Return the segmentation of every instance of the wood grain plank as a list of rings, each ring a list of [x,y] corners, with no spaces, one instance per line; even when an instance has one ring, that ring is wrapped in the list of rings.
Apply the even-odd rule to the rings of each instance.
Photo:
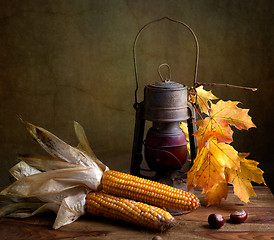
[[[6,219],[1,221],[0,235],[0,239],[15,240],[50,240],[48,239],[55,240],[64,239],[68,238],[87,237],[94,237],[103,236],[107,235],[108,231],[69,231],[55,230],[51,228],[51,226],[32,224],[22,221],[12,220]]]
[[[227,232],[201,232],[200,235],[206,237],[213,239],[224,240],[228,240],[226,239],[233,240],[251,239],[266,240],[273,240],[274,238],[274,233],[268,232]]]
[[[57,230],[53,230],[52,226],[55,218],[55,214],[43,214],[24,219],[2,218],[0,221],[0,239],[7,240],[49,240],[83,240],[100,239],[123,240],[151,240],[154,236],[159,235],[164,239],[173,240],[181,240],[183,235],[185,239],[257,239],[263,240],[274,239],[274,198],[268,187],[255,187],[257,198],[252,198],[249,204],[243,204],[233,193],[231,187],[227,200],[222,202],[221,205],[217,205],[206,207],[206,203],[201,191],[194,192],[201,200],[202,206],[194,212],[188,214],[175,217],[177,222],[176,226],[169,231],[161,233],[117,221],[85,215],[70,225],[64,226]],[[232,224],[228,220],[221,229],[216,230],[210,229],[207,220],[208,214],[216,212],[221,213],[227,221],[231,212],[239,208],[244,208],[249,215],[245,223],[241,224]]]

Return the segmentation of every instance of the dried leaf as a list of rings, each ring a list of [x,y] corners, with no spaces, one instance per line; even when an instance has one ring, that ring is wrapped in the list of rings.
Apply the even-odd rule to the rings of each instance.
[[[251,181],[255,182],[259,184],[265,184],[265,182],[263,178],[263,171],[259,168],[257,167],[258,163],[258,162],[251,160],[245,158],[249,155],[244,153],[245,154],[239,154],[240,159],[241,167],[240,171],[238,170],[227,169],[226,172],[228,176],[228,183],[232,184],[234,189],[234,193],[243,201],[247,203],[248,201],[249,203],[249,198],[252,196],[256,196]]]
[[[21,218],[25,218],[33,216],[37,214],[43,213],[46,212],[53,212],[57,214],[60,205],[53,203],[38,203],[35,205],[31,206],[31,205],[23,205],[23,208],[5,215],[5,217]],[[22,203],[24,204],[24,202]]]
[[[200,150],[204,146],[208,139],[212,137],[216,138],[219,142],[230,143],[233,141],[232,136],[233,132],[229,125],[234,126],[240,130],[243,129],[247,130],[252,127],[256,127],[252,121],[250,116],[248,114],[249,109],[242,109],[237,107],[239,102],[228,101],[224,101],[220,100],[216,104],[212,104],[210,111],[210,116],[195,123],[199,126],[199,128],[194,135],[197,137],[198,143]]]
[[[49,202],[57,204],[60,206],[63,200],[69,196],[77,195],[79,192],[83,192],[88,193],[90,190],[83,186],[77,186],[70,188],[60,192],[56,193],[51,193],[44,195],[40,195],[38,198],[44,202]]]
[[[25,162],[24,161],[20,161],[20,162],[10,169],[9,171],[13,177],[15,177],[17,180],[25,177],[31,175],[36,174],[41,172],[35,168],[34,168],[30,166]]]
[[[211,91],[208,91],[204,90],[202,85],[196,88],[197,98],[197,102],[201,111],[202,112],[208,114],[208,112],[210,108],[210,104],[212,104],[211,100],[214,100],[219,99],[214,95],[213,95]]]
[[[240,172],[228,170],[228,174],[230,175],[229,182],[229,183],[233,184],[234,194],[236,194],[240,199],[241,200],[247,203],[248,201],[249,203],[249,198],[252,196],[256,196],[255,192],[251,183],[251,182],[241,176]]]
[[[85,214],[85,203],[86,193],[84,192],[79,192],[78,194],[70,196],[64,198],[58,211],[57,216],[55,222],[53,226],[54,229],[57,229],[64,225],[69,224],[73,222],[79,218],[80,216]]]
[[[59,209],[60,205],[61,204],[58,204],[50,202],[51,203],[46,203],[44,204],[39,208],[33,212],[32,212],[31,216],[35,216],[34,215],[46,212],[52,212],[57,213]]]
[[[97,158],[95,154],[91,148],[84,130],[83,128],[78,122],[74,121],[74,127],[76,136],[79,142],[78,148],[84,151],[89,154],[89,156],[93,159],[97,159]]]
[[[30,123],[26,122],[22,120],[26,127],[29,132],[32,136],[48,153],[54,157],[60,158],[61,159],[67,162],[72,163],[78,164],[84,166],[92,166],[98,168],[99,168],[97,164],[93,161],[91,159],[86,153],[78,149],[71,146],[60,139],[48,131],[40,127],[38,127]]]
[[[32,124],[25,122],[21,119],[30,133],[39,144],[53,157],[49,158],[33,157],[19,157],[20,160],[24,160],[11,169],[12,174],[19,180],[9,186],[0,193],[1,197],[16,199],[21,203],[27,199],[35,198],[40,205],[35,208],[19,209],[7,216],[22,217],[28,217],[46,211],[53,211],[57,213],[57,217],[54,224],[54,228],[58,228],[64,225],[72,222],[85,213],[85,200],[86,194],[90,191],[98,191],[101,187],[101,180],[104,171],[108,170],[108,167],[98,160],[90,148],[83,128],[79,124],[75,123],[75,128],[76,134],[80,142],[81,150],[71,146],[43,128],[37,127]],[[3,214],[7,215],[9,206],[3,210]],[[10,205],[10,209],[15,209],[14,205]],[[0,206],[6,206],[8,202],[5,203]],[[41,172],[36,169],[38,169],[46,172]],[[13,202],[9,201],[9,204]]]
[[[239,170],[240,168],[240,159],[236,150],[231,146],[227,144],[223,143],[218,143],[216,139],[210,138],[207,143],[206,146],[201,149],[194,160],[193,165],[187,174],[187,184],[189,189],[190,189],[196,186],[201,186],[206,194],[215,186],[219,183],[226,181],[225,168],[229,168]]]
[[[35,202],[40,201],[36,198],[32,198],[28,197],[26,198],[13,195],[1,195],[0,193],[0,207],[2,207],[8,204],[14,203],[27,202]]]
[[[259,163],[253,160],[246,159],[249,155],[249,153],[239,153],[239,156],[241,160],[241,175],[250,181],[257,182],[255,183],[261,184],[265,184],[265,182],[263,176],[264,171],[257,167],[257,166]]]
[[[83,128],[78,122],[74,121],[74,124],[75,132],[79,142],[78,148],[81,150],[85,151],[91,158],[102,170],[103,171],[109,170],[107,166],[104,164],[98,159],[93,151],[90,146],[84,130]]]
[[[186,137],[187,145],[187,149],[190,154],[190,148],[189,139],[188,126],[186,122],[182,122],[182,120],[179,124],[180,127],[184,133]]]
[[[198,104],[201,111],[209,116],[204,119],[200,114],[201,120],[196,122],[199,128],[194,134],[196,136],[198,144],[198,153],[195,159],[192,167],[187,174],[187,180],[188,188],[190,189],[198,185],[202,187],[209,205],[219,202],[220,203],[222,199],[227,197],[228,189],[227,184],[231,182],[234,186],[234,192],[242,200],[247,202],[250,196],[254,196],[255,193],[250,182],[255,181],[259,183],[264,183],[261,170],[257,168],[257,162],[244,159],[247,155],[238,153],[233,147],[229,145],[233,140],[233,131],[230,126],[233,126],[240,130],[244,129],[247,130],[252,127],[256,127],[248,113],[249,109],[242,109],[237,106],[240,102],[232,101],[224,101],[220,100],[215,104],[211,103],[216,97],[209,91],[204,90],[202,86],[195,89],[190,89],[190,100],[194,103]]]
[[[222,198],[226,199],[228,194],[228,186],[226,182],[220,182],[211,189],[207,192],[206,196],[207,202],[208,200],[208,205],[206,206],[212,205],[216,203],[219,203],[220,205]]]
[[[19,211],[22,213],[23,210],[26,215],[30,215],[33,213],[30,213],[42,206],[45,203],[37,202],[39,203],[27,202],[21,202],[19,203],[15,203],[9,204],[1,208],[0,209],[0,219],[1,217],[12,216],[16,216],[18,213],[15,212]]]
[[[10,194],[25,197],[38,197],[41,195],[43,195],[55,193],[59,193],[65,190],[73,188],[77,186],[83,186],[91,190],[96,190],[100,187],[102,175],[103,175],[102,171],[97,168],[91,167],[78,167],[76,168],[69,168],[49,171],[25,177],[17,181],[9,186],[0,193],[3,195]]]
[[[58,158],[39,156],[19,156],[21,157],[16,157],[20,160],[25,162],[32,167],[37,169],[41,171],[46,171],[60,169],[68,168],[79,167],[79,166],[80,165],[68,162],[67,162]]]

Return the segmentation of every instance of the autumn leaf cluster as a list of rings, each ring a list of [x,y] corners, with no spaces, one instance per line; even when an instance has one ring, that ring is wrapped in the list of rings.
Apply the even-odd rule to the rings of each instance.
[[[233,133],[232,126],[240,130],[244,129],[247,130],[252,127],[256,127],[248,113],[249,109],[242,109],[238,107],[239,102],[235,101],[227,101],[219,100],[215,105],[212,101],[218,99],[210,91],[205,91],[201,85],[200,87],[190,90],[190,101],[199,109],[202,114],[206,116],[204,119],[200,113],[201,119],[196,122],[198,129],[194,134],[197,138],[198,146],[197,156],[194,160],[191,168],[187,174],[187,183],[189,190],[197,186],[202,187],[209,205],[216,203],[220,203],[223,198],[226,199],[228,192],[228,184],[232,184],[234,192],[242,201],[247,202],[251,196],[256,196],[251,181],[261,184],[264,183],[263,175],[263,171],[257,167],[258,162],[247,159],[249,153],[240,153],[230,144],[233,140]]]

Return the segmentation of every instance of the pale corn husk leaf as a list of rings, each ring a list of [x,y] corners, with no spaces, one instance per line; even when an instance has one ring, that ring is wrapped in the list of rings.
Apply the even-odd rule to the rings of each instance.
[[[77,195],[80,191],[81,193],[83,192],[88,193],[89,191],[86,187],[82,186],[77,186],[72,188],[71,188],[58,193],[54,193],[45,195],[40,195],[39,198],[41,200],[44,202],[49,202],[61,205],[62,202],[64,198],[66,198],[69,196]]]
[[[86,192],[79,192],[78,194],[70,196],[64,198],[58,211],[56,219],[54,223],[53,228],[56,229],[60,228],[60,227],[71,223],[78,219],[81,216],[85,214],[85,204]]]
[[[98,166],[104,171],[108,170],[107,166],[100,161],[96,156],[92,149],[91,148],[86,135],[84,129],[78,122],[74,121],[74,127],[76,136],[79,142],[79,144],[77,147],[81,150],[85,151]]]
[[[22,120],[27,129],[31,135],[48,153],[54,157],[60,158],[61,159],[67,162],[72,163],[78,164],[84,166],[89,166],[98,167],[98,165],[84,152],[76,148],[71,146],[60,139],[48,131],[40,127],[38,127],[30,123],[26,122]]]
[[[52,170],[68,168],[79,167],[79,165],[77,164],[67,162],[62,160],[58,158],[49,157],[41,156],[31,156],[33,157],[27,156],[19,156],[18,159],[25,162],[32,167],[33,167],[41,171],[48,171]]]
[[[22,202],[18,203],[12,203],[5,206],[1,208],[0,209],[0,217],[9,216],[13,216],[19,213],[16,211],[20,211],[20,213],[25,213],[25,215],[29,215],[33,213],[32,212],[42,206],[45,203],[40,202],[36,203],[30,202]]]
[[[31,197],[24,198],[19,196],[13,195],[1,195],[0,193],[0,207],[2,207],[8,204],[24,202],[36,202],[40,201],[36,198],[29,198]]]
[[[23,213],[25,213],[30,214],[32,210],[33,211],[39,207],[44,204],[39,199],[35,198],[23,198],[18,196],[12,195],[0,195],[0,217],[9,216],[13,214],[18,214],[18,212]]]
[[[28,209],[24,210],[24,209],[22,210],[18,209],[18,210],[9,214],[5,215],[5,217],[21,218],[25,218],[33,216],[37,214],[38,214],[46,212],[53,212],[57,214],[60,206],[60,204],[52,203],[37,203],[37,208],[34,204],[31,208],[31,205]],[[27,207],[26,205],[25,207]],[[36,211],[33,211],[34,210]]]
[[[74,127],[76,136],[79,142],[78,148],[84,151],[93,159],[97,159],[96,155],[95,154],[91,148],[89,143],[87,137],[83,128],[78,122],[74,121]]]
[[[33,212],[32,215],[33,216],[37,214],[43,213],[46,212],[53,212],[57,214],[60,207],[60,204],[49,202],[50,203],[46,203],[42,206]]]
[[[30,166],[25,162],[23,161],[21,161],[18,163],[13,167],[9,170],[10,174],[17,179],[17,180],[25,177],[31,175],[36,174],[42,172],[35,168]]]
[[[104,171],[110,169],[99,161],[89,146],[84,130],[79,123],[75,123],[75,132],[80,143],[78,149],[69,145],[51,133],[44,129],[24,121],[21,119],[32,136],[52,157],[51,158],[27,157],[18,157],[22,162],[14,167],[12,172],[18,180],[2,191],[0,194],[12,198],[18,198],[24,201],[25,197],[29,198],[33,198],[43,202],[41,206],[34,211],[34,209],[26,209],[31,211],[24,211],[21,209],[18,211],[12,212],[7,216],[22,217],[28,217],[46,211],[52,211],[58,213],[53,227],[56,229],[72,222],[85,213],[85,200],[86,194],[90,191],[98,191],[101,187],[101,181]]]
[[[2,191],[1,194],[5,195],[8,194],[15,195],[23,197],[37,197],[41,195],[51,194],[55,193],[59,193],[65,190],[74,188],[76,186],[83,186],[91,190],[96,191],[100,187],[101,179],[103,174],[101,170],[97,168],[91,167],[79,167],[75,168],[71,168],[54,170],[50,171],[28,176],[21,179],[12,184]]]

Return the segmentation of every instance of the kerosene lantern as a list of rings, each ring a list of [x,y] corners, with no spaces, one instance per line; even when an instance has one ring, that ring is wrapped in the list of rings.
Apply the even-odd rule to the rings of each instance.
[[[137,101],[138,79],[135,50],[137,40],[142,30],[143,30],[151,24],[163,20],[169,20],[173,22],[181,24],[188,28],[194,37],[196,45],[196,58],[194,78],[194,86],[196,82],[198,62],[199,50],[198,42],[195,34],[189,26],[182,22],[166,17],[147,23],[138,33],[135,39],[133,48],[134,64],[136,81],[135,102],[134,107],[136,111],[134,138],[131,163],[131,174],[143,177],[151,178],[157,181],[162,181],[170,185],[177,186],[176,179],[183,178],[184,166],[188,156],[193,160],[196,154],[196,144],[193,134],[195,130],[195,112],[192,105],[188,100],[188,87],[171,79],[170,67],[167,63],[159,65],[158,72],[160,77],[159,81],[144,87],[144,100],[140,102]],[[186,137],[179,125],[181,121],[187,122],[189,136],[190,154],[188,154]],[[152,121],[152,127],[148,130],[145,139],[144,137],[146,121]],[[143,159],[143,154],[149,169],[142,169],[141,166]],[[162,70],[166,66],[168,70],[168,76],[163,78]],[[147,172],[155,172],[154,176],[146,176],[140,171]],[[179,185],[178,187],[184,189],[186,186]]]

